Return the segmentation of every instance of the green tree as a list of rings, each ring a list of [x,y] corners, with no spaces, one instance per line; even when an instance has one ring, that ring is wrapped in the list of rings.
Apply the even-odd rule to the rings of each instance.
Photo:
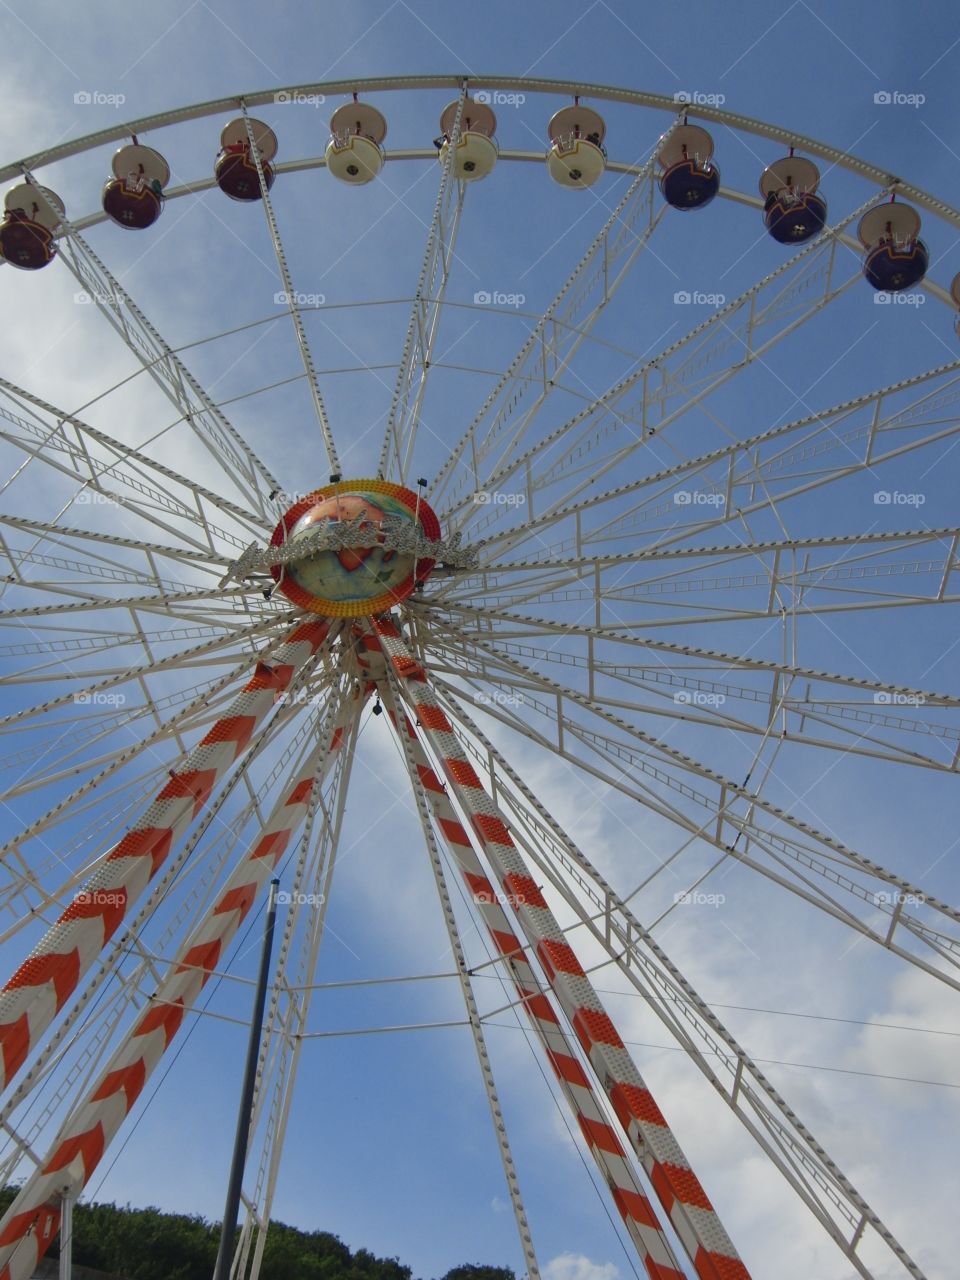
[[[210,1280],[219,1247],[220,1227],[197,1215],[167,1214],[155,1207],[139,1208],[98,1203],[77,1205],[74,1214],[73,1260],[79,1266],[90,1267],[122,1280]],[[361,1247],[353,1253],[336,1235],[321,1231],[306,1232],[276,1221],[268,1230],[261,1271],[261,1280],[412,1280],[412,1270],[395,1257],[384,1259]],[[450,1270],[442,1280],[517,1280],[509,1268],[467,1264]],[[0,1214],[8,1208],[19,1188],[11,1186],[0,1188]],[[58,1241],[49,1251],[55,1259],[58,1254]]]

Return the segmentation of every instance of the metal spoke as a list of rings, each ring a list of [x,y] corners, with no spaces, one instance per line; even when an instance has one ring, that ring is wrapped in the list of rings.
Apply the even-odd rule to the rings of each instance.
[[[396,737],[402,749],[415,798],[419,818],[440,901],[452,954],[479,1064],[525,1262],[530,1280],[539,1280],[540,1272],[490,1061],[479,1012],[431,818],[423,784],[402,716],[398,714],[400,690],[391,668],[386,666],[387,678],[383,694],[396,722]]]
[[[649,546],[659,548],[714,530],[742,517],[774,506],[774,500],[765,493],[756,498],[751,494],[739,503],[728,492],[738,464],[742,467],[740,485],[745,495],[756,486],[758,470],[762,478],[767,456],[779,475],[785,461],[797,469],[796,484],[777,493],[776,507],[793,497],[819,489],[856,473],[874,469],[931,444],[952,439],[959,429],[954,419],[942,420],[941,397],[948,405],[958,393],[960,359],[835,406],[742,439],[587,498],[557,506],[540,515],[532,515],[520,527],[493,534],[478,543],[483,564],[487,547],[501,554],[531,537],[537,538],[563,519],[573,524],[565,541],[550,548],[550,556],[566,551],[580,556],[586,542],[636,535],[650,520],[644,508],[661,503],[669,492],[674,522],[663,520],[665,527]],[[700,485],[706,492],[722,495],[726,499],[713,505],[714,515],[682,522],[671,495],[682,480]],[[841,450],[842,458],[809,472],[810,460],[833,449]],[[910,404],[885,409],[884,401],[906,391],[918,393]],[[643,491],[632,511],[612,513],[614,502]],[[861,410],[861,425],[840,431],[841,423]],[[788,442],[785,458],[766,448]],[[592,526],[586,523],[592,511],[599,511],[603,522]],[[808,433],[799,441],[785,442],[785,438],[800,432]],[[886,438],[899,432],[901,437],[885,448]],[[925,435],[917,431],[929,417],[929,430]],[[605,504],[611,513],[602,519]]]
[[[310,392],[325,448],[330,472],[339,473],[340,467],[335,444],[318,383],[315,366],[301,317],[284,248],[270,198],[261,155],[245,103],[240,101],[249,144],[249,153],[255,162],[260,188],[260,194],[287,300],[287,309],[294,326],[298,348],[309,385]]]
[[[208,396],[202,387],[75,228],[63,217],[60,256],[70,271],[154,382],[167,397],[209,452],[220,464],[225,476],[239,486],[261,517],[267,517],[266,496],[280,487],[267,468]],[[37,182],[25,167],[22,174],[28,181]]]
[[[821,831],[754,791],[597,705],[586,696],[505,655],[504,663],[525,678],[531,690],[539,685],[543,696],[526,693],[523,705],[556,722],[559,734],[551,749],[579,763],[579,757],[567,755],[564,739],[576,739],[618,761],[621,773],[626,766],[658,784],[675,790],[711,813],[712,828],[674,811],[661,811],[725,853],[754,868],[882,946],[960,990],[960,980],[896,942],[894,934],[903,929],[950,964],[960,968],[960,930],[944,931],[960,922],[960,910]],[[584,711],[600,719],[628,740],[582,725],[576,713]],[[865,905],[890,917],[889,928],[878,928],[861,910]],[[840,904],[830,894],[835,889],[854,899],[853,905]],[[785,838],[772,830],[783,823],[795,833]],[[925,911],[923,919],[903,909],[906,904]],[[805,880],[809,871],[822,880],[823,885]],[[488,650],[486,642],[477,640],[476,648]],[[778,870],[760,860],[766,855]],[[871,880],[885,888],[871,887]]]
[[[456,509],[464,495],[484,486],[480,467],[495,447],[500,449],[496,462],[487,469],[497,476],[547,400],[568,365],[652,236],[664,211],[655,212],[652,178],[656,157],[652,154],[545,312],[452,452],[429,492],[434,503],[444,499]],[[515,418],[514,413],[528,390],[535,385],[537,391],[532,403]],[[469,468],[454,482],[455,471],[461,464]]]
[[[454,178],[455,145],[450,145],[442,165],[440,182],[403,347],[378,466],[378,477],[395,474],[402,484],[406,479],[419,426],[437,339],[464,201],[466,184]],[[461,88],[452,133],[451,144],[459,135],[466,92],[465,85]]]

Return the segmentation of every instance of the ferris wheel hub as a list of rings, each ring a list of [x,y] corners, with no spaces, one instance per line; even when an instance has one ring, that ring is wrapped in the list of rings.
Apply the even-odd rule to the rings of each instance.
[[[397,484],[373,478],[333,482],[299,499],[284,514],[272,535],[271,546],[284,549],[283,558],[269,569],[281,593],[306,611],[330,617],[353,618],[383,613],[411,595],[428,577],[437,562],[425,552],[440,539],[440,523],[420,494]],[[298,545],[302,546],[303,556],[296,554]]]

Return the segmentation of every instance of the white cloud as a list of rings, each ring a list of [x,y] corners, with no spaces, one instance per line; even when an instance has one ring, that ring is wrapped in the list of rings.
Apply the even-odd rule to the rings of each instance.
[[[549,1260],[542,1269],[542,1275],[548,1280],[616,1280],[619,1274],[618,1268],[612,1263],[597,1263],[582,1254],[563,1253]]]

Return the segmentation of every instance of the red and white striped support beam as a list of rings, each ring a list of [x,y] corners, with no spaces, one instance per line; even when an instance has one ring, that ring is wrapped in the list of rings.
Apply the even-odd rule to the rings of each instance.
[[[614,1129],[610,1126],[598,1102],[590,1080],[574,1052],[558,1016],[529,963],[523,947],[465,831],[408,718],[404,715],[405,728],[418,757],[418,774],[447,849],[459,869],[496,948],[509,967],[520,1001],[555,1073],[561,1089],[651,1280],[683,1280],[683,1275],[655,1212]]]
[[[382,695],[398,733],[405,733],[421,784],[442,840],[459,870],[497,952],[509,967],[519,999],[552,1067],[564,1097],[573,1114],[651,1280],[683,1280],[683,1274],[654,1209],[638,1179],[632,1163],[597,1100],[590,1080],[573,1050],[566,1031],[527,958],[526,952],[477,854],[472,843],[408,716],[400,709],[401,725],[397,724],[387,686]],[[367,669],[373,679],[384,665],[378,637],[370,631],[363,638]]]
[[[535,954],[618,1116],[700,1280],[750,1280],[749,1275],[706,1194],[541,893],[492,798],[487,794],[427,681],[425,671],[408,650],[391,618],[385,616],[373,620],[385,653],[406,692],[420,726],[466,814]]]
[[[59,1228],[61,1196],[66,1185],[73,1199],[82,1191],[185,1019],[271,876],[302,822],[343,741],[346,719],[359,713],[360,699],[342,704],[322,739],[303,762],[291,787],[276,804],[258,839],[234,870],[215,903],[184,944],[143,1014],[126,1034],[96,1084],[64,1124],[43,1164],[30,1176],[0,1222],[0,1280],[29,1280]]]
[[[266,660],[257,661],[252,677],[198,745],[170,773],[169,780],[130,831],[118,843],[0,993],[0,1090],[7,1086],[117,929],[232,764],[243,754],[257,728],[291,680],[327,639],[330,624],[318,618],[295,625]]]

